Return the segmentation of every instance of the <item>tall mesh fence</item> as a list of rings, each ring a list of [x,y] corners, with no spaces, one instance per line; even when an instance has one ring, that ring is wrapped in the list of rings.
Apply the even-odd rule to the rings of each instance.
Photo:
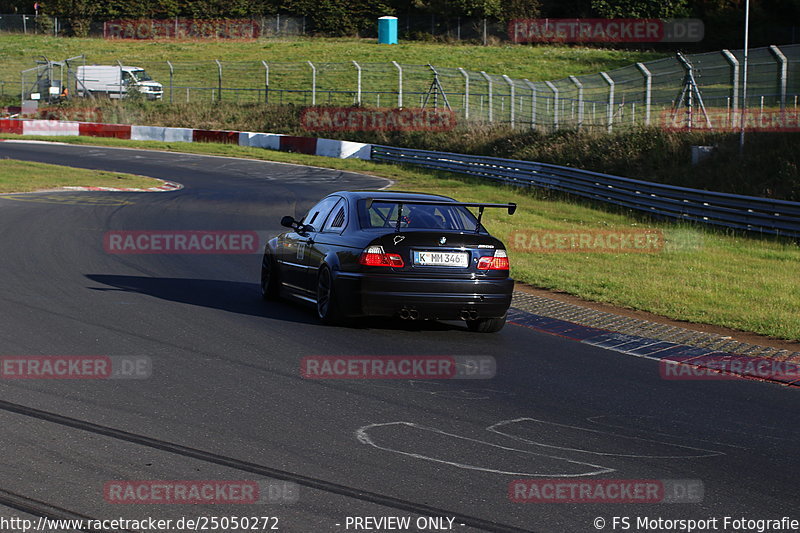
[[[788,109],[796,111],[800,92],[800,45],[751,49],[748,55],[746,103],[743,92],[744,58],[741,50],[714,52],[659,59],[604,72],[549,81],[514,79],[501,74],[471,71],[458,68],[393,63],[323,62],[242,62],[209,60],[192,62],[148,61],[120,58],[119,64],[141,67],[164,86],[164,100],[168,102],[225,101],[307,106],[430,107],[450,107],[463,120],[486,122],[547,129],[572,128],[612,129],[634,125],[684,122],[687,108],[691,103],[695,125],[704,122],[703,107],[714,116],[717,126],[729,119],[731,126],[744,104],[754,113]],[[23,99],[26,88],[38,86],[23,73]],[[27,75],[37,74],[33,68]]]

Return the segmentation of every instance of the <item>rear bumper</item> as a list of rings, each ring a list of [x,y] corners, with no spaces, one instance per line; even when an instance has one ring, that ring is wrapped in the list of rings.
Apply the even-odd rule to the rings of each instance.
[[[394,275],[382,275],[358,273],[338,272],[335,281],[335,288],[342,312],[349,316],[394,316],[405,310],[415,310],[420,318],[449,320],[461,319],[463,311],[471,312],[473,318],[493,318],[502,317],[510,307],[514,283],[512,278],[480,279],[468,280],[460,279],[405,277]]]

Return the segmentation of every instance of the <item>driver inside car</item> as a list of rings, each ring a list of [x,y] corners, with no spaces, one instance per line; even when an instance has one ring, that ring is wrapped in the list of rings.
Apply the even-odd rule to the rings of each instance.
[[[445,229],[445,221],[443,217],[436,213],[435,207],[431,206],[413,206],[410,210],[409,214],[406,218],[408,223],[407,227],[412,228]]]

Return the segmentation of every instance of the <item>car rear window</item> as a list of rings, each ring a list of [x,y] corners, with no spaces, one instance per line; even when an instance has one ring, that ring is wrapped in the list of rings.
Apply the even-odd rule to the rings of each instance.
[[[400,227],[405,228],[475,231],[477,221],[474,215],[466,208],[462,206],[434,205],[413,205],[403,204]],[[374,201],[368,210],[364,199],[358,203],[359,222],[363,229],[386,228],[395,228],[397,223],[399,203]]]

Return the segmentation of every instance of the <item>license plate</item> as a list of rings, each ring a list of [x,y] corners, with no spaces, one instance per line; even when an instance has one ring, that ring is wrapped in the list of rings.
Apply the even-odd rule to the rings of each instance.
[[[469,254],[460,252],[445,252],[423,251],[414,251],[414,263],[418,265],[431,266],[440,266],[465,268],[469,266]]]

